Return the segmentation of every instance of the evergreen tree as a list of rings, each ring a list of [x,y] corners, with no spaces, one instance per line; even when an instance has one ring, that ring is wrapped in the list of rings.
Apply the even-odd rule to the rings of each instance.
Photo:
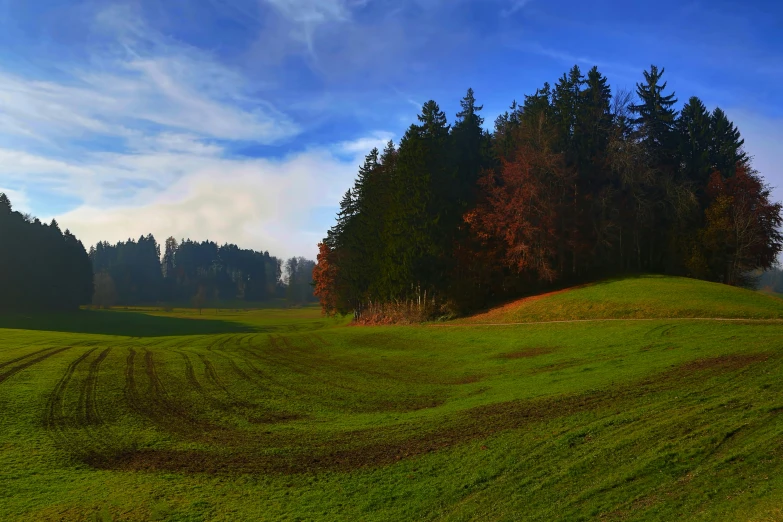
[[[481,170],[487,163],[484,144],[486,137],[482,126],[485,120],[478,114],[484,107],[477,105],[473,89],[468,89],[466,96],[460,101],[461,111],[457,113],[457,119],[453,128],[453,140],[456,178],[453,186],[454,190],[449,199],[456,203],[453,210],[455,218],[460,218],[466,209],[473,205],[475,188]]]
[[[677,125],[679,137],[679,154],[681,159],[682,171],[684,178],[697,187],[705,187],[710,175],[714,168],[711,161],[710,154],[713,142],[712,138],[711,117],[702,101],[696,97],[691,97],[681,110]]]
[[[743,149],[744,141],[740,136],[739,131],[720,108],[716,108],[713,112],[710,119],[710,137],[709,156],[712,169],[716,170],[729,177],[734,175],[738,166],[746,167],[749,159]]]
[[[675,155],[674,133],[676,116],[676,112],[672,107],[678,102],[674,93],[664,94],[668,82],[662,82],[662,77],[666,68],[658,70],[657,66],[651,65],[650,71],[644,71],[645,83],[636,85],[636,91],[641,103],[630,106],[631,111],[639,116],[630,122],[638,127],[642,141],[649,156],[650,164],[655,168],[664,169],[673,167]]]
[[[396,149],[391,142],[381,154],[375,149],[368,155],[353,187],[343,196],[336,222],[321,245],[313,282],[325,313],[362,313],[370,305],[368,316],[383,320],[384,304],[393,303],[388,316],[399,317],[400,305],[410,317],[422,318],[434,310],[419,303],[435,301],[445,310],[460,311],[480,306],[490,300],[540,289],[557,280],[587,280],[629,270],[688,274],[744,285],[746,271],[771,265],[783,243],[779,230],[781,207],[769,200],[769,190],[751,169],[738,130],[719,109],[709,114],[701,101],[691,97],[677,119],[674,93],[667,93],[662,70],[653,65],[637,88],[638,103],[632,105],[630,92],[612,93],[607,78],[594,67],[584,76],[575,66],[552,87],[548,83],[495,119],[493,134],[485,131],[473,90],[468,89],[452,129],[435,101],[425,103],[416,123],[408,128]],[[711,185],[724,187],[716,197]]]

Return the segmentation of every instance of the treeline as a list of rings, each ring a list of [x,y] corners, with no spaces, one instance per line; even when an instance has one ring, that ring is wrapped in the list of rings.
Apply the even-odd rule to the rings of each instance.
[[[539,290],[557,282],[582,281],[630,271],[679,274],[735,285],[750,285],[749,271],[770,268],[781,249],[781,205],[770,201],[770,191],[744,151],[740,132],[720,108],[710,111],[694,96],[676,111],[678,100],[662,78],[665,70],[652,66],[633,93],[611,91],[606,77],[594,66],[585,76],[576,66],[551,86],[547,83],[496,119],[493,132],[485,131],[473,90],[468,90],[453,126],[434,100],[424,104],[417,123],[410,126],[396,147],[391,141],[383,151],[371,150],[352,188],[343,197],[336,223],[321,244],[315,275],[316,292],[326,312],[384,316],[401,307],[421,313],[461,313],[500,298]]]
[[[95,291],[93,304],[100,306],[166,303],[190,303],[199,308],[215,303],[237,300],[248,302],[259,302],[286,298],[290,304],[302,304],[314,301],[311,275],[304,278],[298,266],[305,266],[307,261],[302,258],[293,258],[287,261],[288,272],[283,280],[282,261],[266,252],[244,249],[232,244],[219,245],[210,241],[197,242],[190,239],[179,241],[170,236],[165,242],[163,254],[155,238],[151,234],[134,240],[112,244],[102,242],[90,248],[89,256],[95,275]]]
[[[0,310],[55,310],[74,309],[86,303],[106,307],[116,305],[146,305],[164,303],[202,307],[237,301],[256,303],[273,300],[284,301],[290,305],[300,305],[315,301],[312,276],[315,263],[302,257],[289,258],[285,263],[266,252],[242,249],[232,244],[218,245],[212,241],[197,242],[189,240],[177,241],[171,237],[165,241],[163,256],[160,246],[151,234],[115,244],[100,242],[87,252],[82,243],[67,230],[63,233],[54,219],[48,225],[29,215],[14,211],[8,197],[0,192]]]
[[[63,233],[54,219],[47,225],[28,215],[13,210],[9,198],[0,192],[0,309],[9,310],[71,309],[90,301],[93,288],[93,276],[89,258],[82,243],[67,230]]]

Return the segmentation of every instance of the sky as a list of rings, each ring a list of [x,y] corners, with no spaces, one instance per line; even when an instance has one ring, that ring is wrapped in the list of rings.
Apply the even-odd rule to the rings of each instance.
[[[657,2],[592,0],[323,0],[143,0],[128,1],[0,0],[0,192],[7,192],[15,208],[68,228],[88,246],[102,240],[114,242],[152,233],[162,244],[167,236],[234,243],[282,257],[298,255],[315,258],[318,243],[332,224],[340,197],[350,187],[366,152],[402,135],[426,100],[435,99],[452,121],[468,86],[474,88],[488,127],[508,106],[578,64],[584,71],[597,64],[615,89],[632,90],[652,63],[665,68],[664,78],[682,103],[698,95],[710,109],[720,106],[739,127],[755,166],[774,189],[775,200],[783,200],[783,99],[778,92],[783,76],[783,5],[776,0],[739,2],[663,0]]]

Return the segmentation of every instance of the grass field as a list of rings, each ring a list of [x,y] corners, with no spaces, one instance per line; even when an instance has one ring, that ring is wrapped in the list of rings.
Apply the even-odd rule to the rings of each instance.
[[[783,300],[727,287],[676,278],[636,278],[605,283],[508,305],[473,319],[479,323],[536,323],[493,326],[463,322],[403,327],[348,327],[345,320],[322,318],[316,308],[198,313],[186,310],[86,311],[68,316],[7,316],[0,321],[0,520],[674,520],[782,520],[783,516],[783,325]],[[538,321],[643,317],[655,320],[542,323]],[[748,321],[704,321],[680,317],[748,317]]]

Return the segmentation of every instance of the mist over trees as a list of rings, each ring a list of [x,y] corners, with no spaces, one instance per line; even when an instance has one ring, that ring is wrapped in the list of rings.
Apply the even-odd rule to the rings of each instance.
[[[458,313],[479,307],[495,300],[547,288],[556,283],[577,282],[628,272],[647,272],[683,275],[735,285],[751,285],[750,271],[770,268],[781,250],[781,204],[770,201],[770,191],[744,151],[740,132],[719,107],[710,112],[698,98],[690,97],[677,112],[677,97],[664,80],[664,70],[651,65],[634,93],[612,92],[607,79],[595,66],[585,74],[576,65],[553,85],[546,83],[496,119],[493,132],[485,131],[474,91],[468,90],[453,126],[435,101],[425,102],[417,121],[403,135],[398,146],[391,142],[383,149],[369,152],[352,188],[343,196],[336,222],[320,245],[314,285],[326,313],[362,313],[380,306],[398,304]]]
[[[761,290],[774,293],[783,294],[783,270],[779,267],[773,267],[773,268],[759,275],[756,283],[756,287]]]
[[[54,219],[47,225],[32,217],[13,210],[10,200],[5,194],[0,193],[0,290],[0,309],[11,310],[56,310],[73,309],[90,301],[93,291],[93,275],[90,261],[82,243],[67,230],[63,233]]]
[[[317,299],[314,294],[313,281],[313,271],[316,263],[303,257],[292,257],[285,262],[285,269],[286,299],[290,305],[300,305],[317,301]]]

